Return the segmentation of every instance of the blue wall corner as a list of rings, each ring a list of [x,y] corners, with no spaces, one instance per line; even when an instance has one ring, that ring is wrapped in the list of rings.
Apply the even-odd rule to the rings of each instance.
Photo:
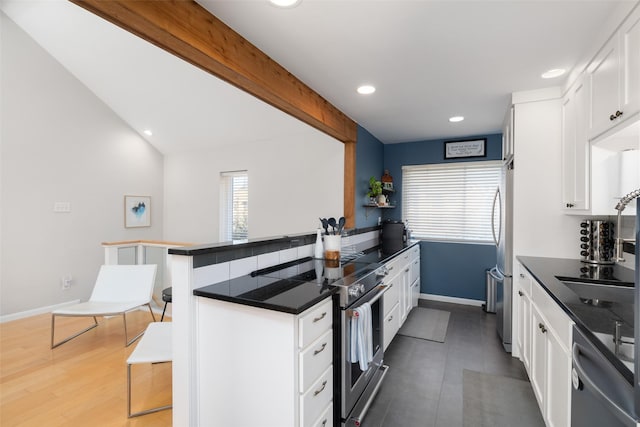
[[[357,131],[356,160],[355,209],[356,216],[355,221],[357,228],[363,228],[377,225],[377,219],[381,214],[381,210],[376,208],[365,208],[364,205],[367,199],[366,194],[369,188],[369,177],[374,176],[380,179],[384,162],[384,145],[374,136],[365,129],[358,125]]]

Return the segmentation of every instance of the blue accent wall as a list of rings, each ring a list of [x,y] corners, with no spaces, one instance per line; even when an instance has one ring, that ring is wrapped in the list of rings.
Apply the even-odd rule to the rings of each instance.
[[[355,222],[357,228],[363,228],[377,225],[377,220],[380,215],[381,217],[382,209],[366,208],[363,205],[367,200],[366,194],[369,188],[369,178],[374,175],[379,180],[382,174],[382,169],[384,162],[384,145],[374,136],[365,129],[358,125],[357,132],[356,161],[355,210],[356,217]]]
[[[479,135],[457,138],[418,141],[396,144],[384,144],[365,129],[358,125],[356,160],[356,227],[361,228],[376,225],[378,216],[387,219],[402,220],[402,210],[402,166],[407,165],[449,163],[470,161],[497,160],[502,159],[502,134]],[[485,272],[496,264],[496,248],[492,245],[421,241],[421,293],[475,300],[485,300]],[[365,201],[369,177],[373,175],[379,179],[386,168],[392,176],[396,192],[391,197],[398,208],[392,209],[375,209],[362,207]],[[444,141],[487,138],[486,157],[462,159],[444,159]]]
[[[435,242],[422,241],[420,245],[421,253],[421,293],[485,301],[485,283],[486,271],[496,265],[496,249],[494,245]]]

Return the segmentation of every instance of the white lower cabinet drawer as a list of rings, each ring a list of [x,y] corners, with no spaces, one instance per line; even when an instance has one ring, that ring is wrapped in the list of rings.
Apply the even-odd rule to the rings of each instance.
[[[306,392],[300,396],[300,418],[302,426],[311,426],[319,418],[325,408],[332,402],[333,396],[333,370],[331,365]]]
[[[332,346],[333,340],[332,330],[330,329],[324,334],[305,349],[299,354],[300,386],[300,390],[303,392],[307,391],[314,381],[332,364],[333,348]]]
[[[319,337],[325,331],[331,328],[333,320],[332,311],[332,299],[327,297],[327,301],[319,303],[319,304],[309,309],[299,320],[299,347],[304,348]]]
[[[399,310],[400,304],[396,303],[384,320],[383,335],[383,347],[385,351],[396,334],[400,327],[400,319]]]
[[[312,426],[302,426],[305,427],[333,427],[333,404],[330,404]]]

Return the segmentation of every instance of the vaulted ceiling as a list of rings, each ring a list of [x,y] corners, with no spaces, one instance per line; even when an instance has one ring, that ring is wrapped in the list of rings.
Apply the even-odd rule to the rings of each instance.
[[[634,4],[629,1],[568,0],[524,1],[340,0],[304,0],[295,8],[279,9],[264,0],[197,0],[202,5],[383,142],[391,143],[499,132],[511,92],[563,85],[563,78],[543,81],[539,74],[551,68],[573,69],[595,44],[602,24],[613,13]],[[308,126],[65,0],[31,1],[3,0],[1,9],[137,131],[153,129],[153,137],[143,136],[165,153],[278,138],[281,134],[296,134],[303,138]],[[365,97],[356,93],[356,86],[365,83],[376,85],[377,91]],[[452,124],[446,119],[454,115],[466,116],[463,122]]]

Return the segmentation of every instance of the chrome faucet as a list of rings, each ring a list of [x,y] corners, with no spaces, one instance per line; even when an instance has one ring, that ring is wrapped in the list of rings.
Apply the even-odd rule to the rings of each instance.
[[[618,237],[615,240],[615,262],[625,262],[623,251],[623,244],[625,240],[620,237],[621,227],[621,213],[625,208],[629,202],[636,198],[640,196],[640,189],[636,189],[623,197],[620,200],[616,205],[615,208],[618,212],[617,217],[617,223],[616,232]]]

